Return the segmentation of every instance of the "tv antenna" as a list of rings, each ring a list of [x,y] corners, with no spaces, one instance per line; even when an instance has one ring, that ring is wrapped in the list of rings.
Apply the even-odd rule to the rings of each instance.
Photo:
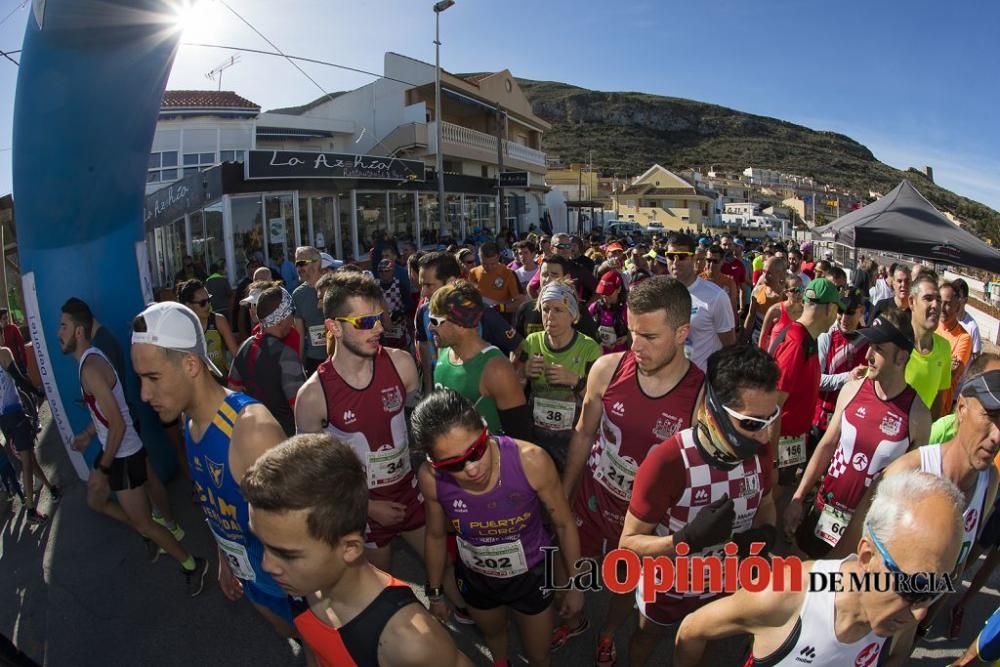
[[[241,54],[235,54],[221,63],[205,75],[210,80],[216,81],[216,74],[218,77],[218,90],[221,91],[223,71],[239,63],[241,58]]]

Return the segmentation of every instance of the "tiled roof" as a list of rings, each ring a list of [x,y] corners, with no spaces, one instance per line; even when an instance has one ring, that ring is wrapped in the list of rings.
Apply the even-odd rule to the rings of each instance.
[[[224,108],[242,109],[260,111],[259,105],[230,91],[192,90],[169,90],[164,93],[161,103],[161,109],[202,107],[215,109]]]

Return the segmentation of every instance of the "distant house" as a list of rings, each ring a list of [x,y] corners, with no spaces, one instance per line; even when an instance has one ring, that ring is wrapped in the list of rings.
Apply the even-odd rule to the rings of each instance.
[[[713,219],[716,200],[708,191],[699,189],[693,184],[656,163],[643,174],[634,180],[632,184],[611,196],[617,219],[637,223],[644,227],[653,222],[658,222],[667,230],[677,230],[689,227],[700,229]]]

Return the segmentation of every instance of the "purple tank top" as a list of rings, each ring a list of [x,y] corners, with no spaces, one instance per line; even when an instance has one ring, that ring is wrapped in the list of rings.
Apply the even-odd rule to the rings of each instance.
[[[587,307],[598,327],[598,341],[601,345],[604,354],[628,350],[628,346],[622,343],[615,344],[617,340],[628,333],[627,312],[624,306],[606,307],[596,300]]]
[[[536,491],[531,487],[522,466],[517,443],[507,436],[496,436],[500,461],[500,474],[496,484],[489,492],[474,494],[462,489],[449,473],[435,471],[438,501],[456,534],[458,549],[463,565],[483,575],[500,578],[510,578],[524,573],[542,561],[544,556],[540,548],[552,545],[552,538],[543,526],[542,507]]]

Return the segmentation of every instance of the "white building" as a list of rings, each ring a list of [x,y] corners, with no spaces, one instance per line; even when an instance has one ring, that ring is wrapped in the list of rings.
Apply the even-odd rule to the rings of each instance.
[[[367,251],[383,234],[425,245],[508,228],[525,231],[545,214],[545,156],[541,149],[542,134],[551,127],[536,115],[509,70],[463,77],[442,72],[442,106],[440,120],[434,105],[435,66],[397,54],[385,53],[384,77],[358,89],[320,98],[304,105],[262,112],[258,105],[230,91],[166,91],[147,170],[147,240],[154,284],[169,285],[185,254],[192,254],[205,269],[218,259],[226,259],[231,281],[243,276],[248,258],[259,252],[267,260],[280,249],[287,255],[299,244],[314,244],[341,258],[367,259]],[[263,151],[289,151],[390,157],[422,163],[423,168],[409,168],[402,180],[350,177],[248,177],[247,158]],[[444,225],[439,220],[435,167],[437,149],[436,124],[441,124],[446,203]],[[507,172],[512,181],[498,207],[497,172]]]

